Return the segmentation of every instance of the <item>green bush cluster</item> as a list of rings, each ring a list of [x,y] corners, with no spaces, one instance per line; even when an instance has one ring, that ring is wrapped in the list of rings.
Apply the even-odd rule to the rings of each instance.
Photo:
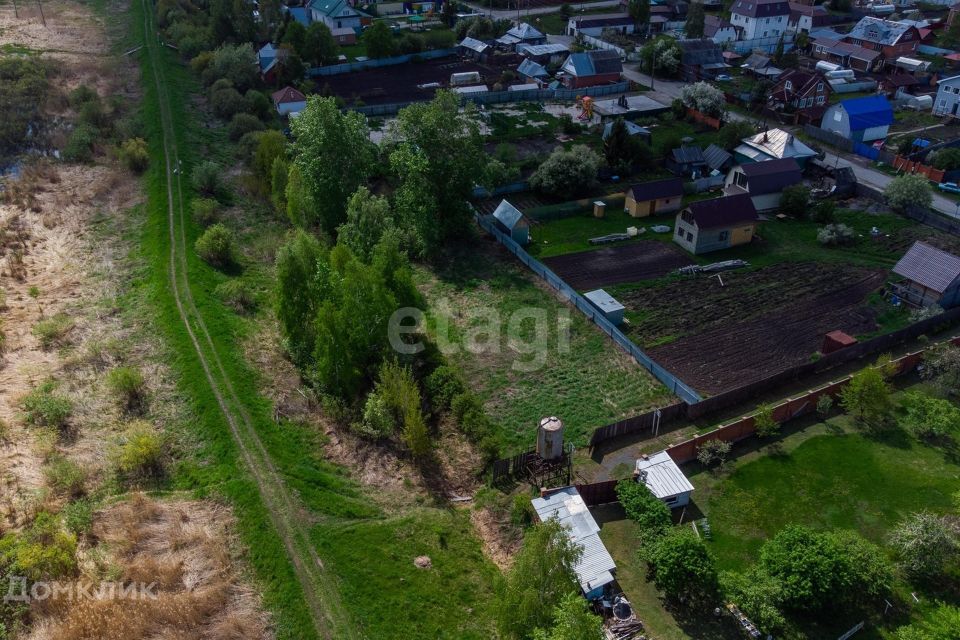
[[[162,475],[164,467],[163,461],[164,455],[163,440],[150,423],[138,419],[130,424],[121,438],[114,453],[114,467],[121,476],[127,478],[154,478]]]
[[[203,231],[196,241],[195,248],[198,255],[206,262],[216,267],[226,267],[235,263],[234,235],[223,223],[216,223]]]
[[[214,295],[226,305],[238,313],[248,313],[252,311],[256,308],[256,299],[254,293],[248,285],[242,279],[234,278],[218,285],[214,290]]]
[[[147,390],[145,378],[138,368],[127,366],[119,366],[110,371],[107,375],[106,383],[108,388],[121,408],[130,413],[139,413],[143,411],[146,401]]]
[[[0,562],[9,574],[23,576],[32,581],[56,579],[75,575],[77,571],[76,551],[77,547],[75,537],[64,529],[60,519],[55,515],[42,511],[22,534],[8,533],[0,540]]]
[[[30,425],[51,427],[61,431],[65,430],[68,425],[68,421],[73,409],[73,403],[66,397],[56,392],[57,384],[53,381],[47,381],[34,389],[23,399],[22,406],[25,412],[25,419]]]

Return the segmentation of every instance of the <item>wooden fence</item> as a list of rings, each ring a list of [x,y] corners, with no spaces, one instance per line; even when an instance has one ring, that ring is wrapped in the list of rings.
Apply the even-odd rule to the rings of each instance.
[[[492,465],[491,470],[492,472],[491,483],[495,485],[507,481],[514,479],[522,474],[526,468],[529,460],[536,456],[536,451],[528,451],[516,455],[512,457],[495,461]]]
[[[922,162],[912,161],[898,154],[894,159],[892,166],[897,170],[901,170],[909,174],[918,174],[923,175],[930,180],[939,184],[944,181],[945,171],[920,163]]]
[[[636,416],[631,417],[596,429],[591,436],[590,446],[592,447],[606,440],[623,436],[635,434],[651,430],[656,419],[656,412],[660,411],[660,424],[661,428],[677,420],[686,416],[687,403],[679,402],[674,404]]]
[[[597,505],[618,502],[618,498],[615,489],[619,481],[615,479],[591,484],[577,484],[576,488],[587,506],[595,506]]]
[[[745,416],[705,434],[700,435],[668,448],[667,452],[676,463],[680,464],[694,460],[698,450],[703,443],[710,440],[719,440],[732,443],[752,436],[756,431],[754,415]],[[787,400],[773,407],[773,418],[781,424],[815,411],[819,399],[823,396],[828,395],[835,399],[851,380],[852,376],[847,376],[841,379]],[[892,361],[896,375],[902,375],[912,371],[923,361],[925,350],[905,354]],[[960,347],[960,338],[953,338],[951,343]]]

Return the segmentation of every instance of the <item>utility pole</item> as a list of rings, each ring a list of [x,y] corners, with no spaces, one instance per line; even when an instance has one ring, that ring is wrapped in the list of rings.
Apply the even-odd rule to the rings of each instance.
[[[37,0],[38,8],[39,8],[43,26],[46,27],[46,25],[45,18],[40,0]]]
[[[19,19],[18,8],[16,0],[13,0],[13,4],[15,12],[15,18],[18,19]]]

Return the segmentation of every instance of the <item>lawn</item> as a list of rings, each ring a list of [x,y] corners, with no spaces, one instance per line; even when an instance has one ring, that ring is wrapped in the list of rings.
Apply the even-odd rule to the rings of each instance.
[[[581,445],[586,442],[592,429],[670,402],[672,396],[651,375],[621,352],[607,336],[541,284],[513,257],[497,249],[491,239],[476,239],[474,250],[457,252],[443,268],[417,271],[418,284],[430,302],[431,316],[429,324],[434,342],[449,334],[452,347],[447,357],[457,365],[485,403],[485,408],[500,428],[501,439],[508,450],[517,451],[533,448],[537,420],[546,415],[557,415],[565,422],[567,439]],[[519,322],[523,314],[541,314],[544,339],[536,343],[533,319]],[[490,331],[487,317],[500,323]],[[569,337],[559,328],[569,322]],[[483,348],[467,348],[473,341]],[[492,332],[497,339],[488,340]]]
[[[315,537],[323,557],[328,559],[339,579],[342,597],[352,611],[356,628],[365,638],[423,638],[457,640],[486,640],[494,635],[495,594],[494,585],[498,570],[483,554],[479,543],[474,535],[468,512],[460,510],[443,511],[429,509],[396,519],[381,521],[367,521],[345,526],[322,529]],[[430,557],[430,568],[418,568],[413,560],[420,556]]]

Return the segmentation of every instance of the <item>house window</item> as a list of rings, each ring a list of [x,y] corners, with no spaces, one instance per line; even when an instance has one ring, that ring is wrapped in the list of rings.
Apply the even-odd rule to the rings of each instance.
[[[824,89],[824,84],[821,82],[817,84],[817,92],[822,92]]]
[[[821,95],[816,97],[816,104],[821,105],[825,104],[825,96]]]
[[[721,241],[727,241],[729,237],[729,231],[722,231],[719,233],[718,240]]]
[[[793,89],[792,83],[790,80],[786,80],[784,85],[784,89],[789,91]]]
[[[688,242],[692,242],[693,240],[693,235],[691,232],[687,232],[687,234],[686,238]]]
[[[837,123],[838,122],[842,121],[842,115],[840,111],[836,110],[834,113],[834,119]]]

